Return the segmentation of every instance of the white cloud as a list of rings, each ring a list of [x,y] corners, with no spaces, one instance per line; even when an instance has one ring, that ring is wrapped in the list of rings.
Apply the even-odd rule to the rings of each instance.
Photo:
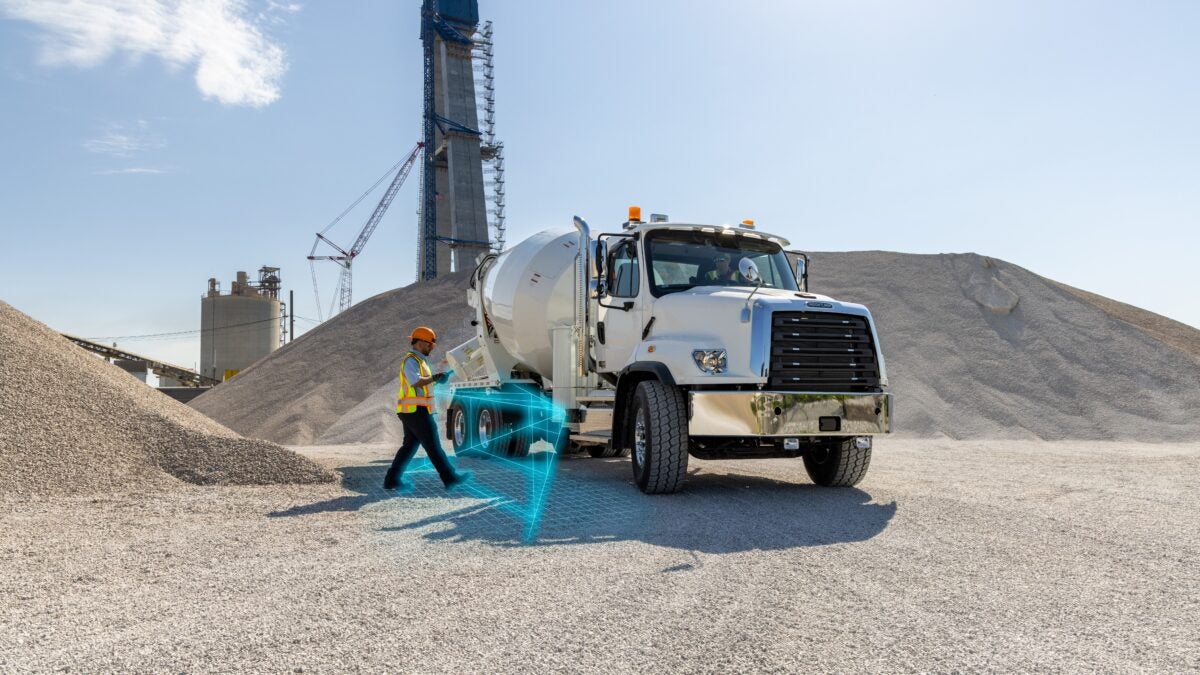
[[[153,55],[176,67],[195,65],[195,81],[203,96],[228,105],[265,106],[280,98],[280,83],[287,68],[283,49],[265,36],[259,26],[263,19],[250,20],[246,0],[0,0],[0,13],[37,24],[44,30],[42,58],[49,65],[95,66],[122,51],[136,58]],[[299,5],[280,5],[271,1],[266,15],[299,11]]]
[[[107,130],[100,136],[88,140],[83,143],[83,148],[89,152],[125,158],[144,151],[161,149],[166,146],[166,142],[152,133],[148,123],[144,120],[138,120],[136,124],[131,126],[126,126],[114,124],[108,126]]]
[[[130,167],[132,168],[114,169],[106,170],[95,172],[96,175],[125,175],[148,174],[163,174],[168,173],[166,170],[148,167]]]

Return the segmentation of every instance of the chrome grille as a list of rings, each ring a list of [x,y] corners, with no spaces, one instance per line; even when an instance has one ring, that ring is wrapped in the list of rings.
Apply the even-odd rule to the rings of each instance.
[[[863,317],[853,315],[817,312],[780,312],[773,315],[769,385],[771,389],[822,392],[879,392],[881,388],[877,352],[867,320]]]

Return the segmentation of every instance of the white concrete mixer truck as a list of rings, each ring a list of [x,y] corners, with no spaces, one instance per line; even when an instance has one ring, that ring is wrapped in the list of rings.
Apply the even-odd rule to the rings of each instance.
[[[893,403],[873,318],[867,307],[808,292],[808,256],[787,250],[788,240],[756,230],[749,220],[738,226],[673,223],[658,215],[643,223],[638,209],[631,206],[629,220],[613,231],[595,234],[577,217],[573,227],[539,232],[504,252],[485,256],[472,275],[468,295],[478,335],[447,354],[454,373],[446,415],[446,435],[457,452],[524,457],[537,440],[549,440],[559,453],[582,448],[598,458],[630,455],[635,482],[645,493],[672,493],[683,485],[689,459],[802,458],[811,479],[822,486],[851,486],[863,479],[870,461],[873,435],[890,433]]]

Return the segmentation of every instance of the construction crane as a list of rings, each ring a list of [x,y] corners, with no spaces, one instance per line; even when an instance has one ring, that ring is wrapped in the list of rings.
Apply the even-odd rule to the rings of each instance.
[[[313,246],[307,258],[310,263],[319,320],[324,321],[322,313],[315,265],[315,261],[328,260],[335,262],[342,267],[335,293],[339,314],[352,304],[352,265],[355,258],[361,253],[367,242],[377,227],[423,150],[425,142],[418,142],[406,159],[399,164],[399,169],[352,245],[347,249],[340,247],[327,237],[326,233],[334,226],[384,180],[387,174],[378,181],[323,230],[317,233]],[[316,255],[317,250],[323,242],[336,252],[329,255]],[[331,302],[330,317],[334,315]]]

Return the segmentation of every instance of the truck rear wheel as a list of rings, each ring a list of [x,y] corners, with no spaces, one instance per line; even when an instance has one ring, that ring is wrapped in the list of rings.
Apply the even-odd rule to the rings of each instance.
[[[498,412],[489,405],[478,403],[475,410],[475,424],[473,425],[475,449],[485,456],[501,454],[501,444],[498,438],[500,431]]]
[[[462,405],[457,403],[450,406],[447,412],[447,421],[448,433],[455,455],[466,456],[472,448],[472,439],[467,415]]]
[[[635,392],[632,413],[627,418],[631,426],[628,436],[632,446],[632,464],[635,481],[640,489],[646,494],[664,494],[676,492],[683,485],[688,461],[688,434],[686,399],[678,388],[655,380],[638,382]]]
[[[514,411],[506,411],[500,415],[501,424],[500,431],[502,435],[498,443],[504,456],[514,458],[523,458],[528,456],[532,445],[535,441],[532,437],[533,429],[528,428],[528,421],[524,415]]]
[[[805,455],[804,459],[805,467],[811,479],[818,485],[829,487],[848,487],[858,484],[866,475],[871,457],[871,448],[860,449],[855,446],[853,439],[848,439],[837,444]]]

